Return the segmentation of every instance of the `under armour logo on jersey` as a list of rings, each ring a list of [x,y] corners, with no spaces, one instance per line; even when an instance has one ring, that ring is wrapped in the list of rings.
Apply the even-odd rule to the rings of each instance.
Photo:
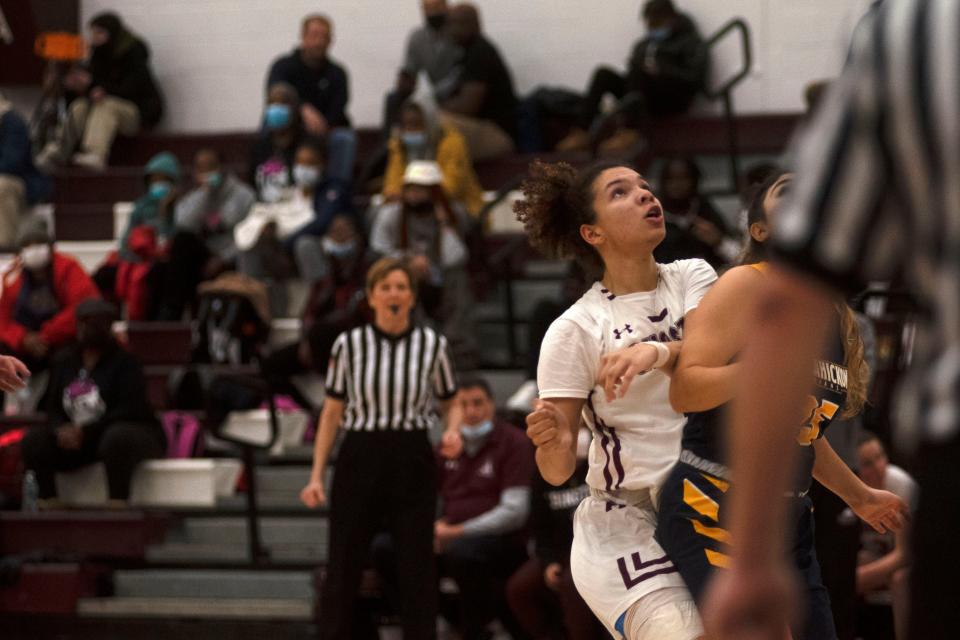
[[[669,309],[664,308],[658,315],[648,316],[649,321],[654,323],[663,321],[666,317]]]
[[[621,339],[624,333],[628,334],[632,334],[633,330],[630,324],[625,324],[623,329],[614,329],[613,332],[617,340]]]

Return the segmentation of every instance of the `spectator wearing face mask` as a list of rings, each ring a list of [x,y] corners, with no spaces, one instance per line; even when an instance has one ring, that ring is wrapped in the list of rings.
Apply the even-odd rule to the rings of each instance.
[[[142,365],[119,345],[112,335],[111,324],[118,316],[116,306],[101,300],[86,300],[75,309],[78,342],[52,364],[50,382],[43,404],[48,426],[29,430],[22,443],[24,466],[36,473],[41,500],[55,497],[54,472],[74,469],[98,461],[105,464],[110,500],[126,501],[129,496],[131,478],[137,465],[144,460],[163,457],[166,447],[165,437],[147,398],[146,383]]]
[[[34,227],[25,230],[19,239],[20,254],[3,277],[2,293],[0,297],[0,350],[23,360],[34,372],[46,369],[51,356],[58,350],[74,340],[77,329],[74,315],[77,305],[87,299],[98,297],[97,288],[78,261],[71,257],[56,251],[49,235],[44,228]]]
[[[154,266],[165,254],[176,230],[174,218],[175,206],[180,193],[179,183],[181,178],[180,165],[171,152],[161,152],[149,160],[144,169],[146,192],[135,203],[125,230],[120,240],[117,252],[109,256],[106,261],[94,274],[94,280],[105,298],[124,304],[127,318],[131,320],[150,320],[157,314],[151,290],[160,288],[148,281]]]
[[[311,14],[304,18],[301,25],[301,45],[288,55],[279,58],[272,64],[267,81],[268,89],[279,82],[287,84],[295,90],[299,103],[299,118],[307,134],[323,138],[329,150],[330,174],[346,182],[351,181],[356,150],[356,137],[346,112],[346,106],[349,100],[349,87],[347,71],[328,56],[328,51],[333,40],[333,23],[328,17],[318,14]]]
[[[495,403],[490,385],[480,378],[461,381],[457,401],[463,414],[460,432],[463,442],[463,452],[450,460],[438,454],[441,517],[435,522],[434,541],[442,569],[456,581],[462,605],[462,635],[466,638],[481,638],[487,625],[496,617],[509,628],[514,626],[505,598],[504,588],[507,578],[526,560],[525,531],[530,503],[530,484],[534,471],[534,458],[532,446],[520,428],[495,420]]]
[[[352,216],[339,215],[334,218],[326,235],[321,238],[309,238],[298,244],[297,263],[302,277],[312,284],[301,322],[301,334],[298,340],[275,350],[267,357],[263,365],[264,372],[277,392],[291,396],[302,407],[316,409],[291,381],[291,377],[311,372],[323,375],[326,371],[332,346],[338,334],[370,320],[370,315],[364,292],[366,271],[373,262]]]
[[[454,93],[459,85],[464,50],[453,41],[446,28],[448,8],[447,0],[422,0],[421,4],[425,23],[410,33],[407,40],[403,65],[398,74],[395,89],[386,97],[384,115],[384,132],[387,139],[400,118],[402,105],[414,94],[419,74],[425,74],[430,83],[434,98],[437,102],[441,102]]]
[[[384,204],[377,213],[371,229],[370,248],[376,255],[406,258],[417,280],[423,311],[442,326],[442,331],[450,341],[459,366],[469,368],[465,362],[476,355],[475,334],[469,314],[472,302],[466,265],[470,255],[464,239],[469,218],[461,205],[448,199],[442,187],[443,178],[436,161],[415,161],[406,166],[403,189],[400,201]]]
[[[411,162],[420,160],[435,161],[440,168],[444,192],[450,200],[460,202],[472,216],[477,216],[483,206],[483,190],[475,173],[466,143],[461,133],[455,128],[441,124],[433,111],[418,103],[410,101],[404,104],[400,111],[399,122],[388,143],[388,161],[384,179],[383,196],[388,201],[400,201],[402,193],[404,172]]]
[[[248,164],[250,171],[248,182],[255,186],[258,201],[271,203],[290,199],[294,185],[292,172],[296,150],[306,135],[300,114],[300,102],[295,88],[287,82],[273,82],[268,89],[260,134],[252,149]]]
[[[231,265],[236,261],[237,250],[233,237],[233,230],[246,216],[255,202],[255,194],[251,188],[223,168],[219,152],[210,147],[198,150],[194,157],[193,175],[196,186],[179,201],[175,209],[175,223],[178,229],[195,234],[203,240],[210,252],[212,258],[225,265]]]
[[[234,239],[239,252],[238,264],[241,271],[250,276],[268,281],[283,281],[293,276],[294,264],[290,258],[291,252],[309,252],[328,230],[334,217],[350,210],[349,190],[343,181],[324,174],[324,147],[320,139],[306,138],[296,149],[291,174],[294,184],[289,198],[285,201],[256,204],[246,218],[234,228]],[[278,298],[273,302],[282,306],[283,302]]]

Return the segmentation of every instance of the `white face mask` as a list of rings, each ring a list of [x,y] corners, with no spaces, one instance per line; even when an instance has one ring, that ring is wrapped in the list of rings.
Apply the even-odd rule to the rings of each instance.
[[[24,266],[31,270],[39,270],[45,268],[50,264],[51,256],[51,250],[50,245],[44,244],[38,244],[25,247],[21,250],[21,256]]]
[[[295,184],[301,188],[308,188],[313,187],[319,182],[320,174],[319,168],[312,166],[299,164],[294,166],[292,174]]]

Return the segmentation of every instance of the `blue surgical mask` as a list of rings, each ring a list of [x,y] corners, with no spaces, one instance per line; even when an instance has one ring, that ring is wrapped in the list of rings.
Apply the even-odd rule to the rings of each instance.
[[[426,136],[425,132],[419,131],[414,131],[412,132],[405,132],[401,134],[401,140],[405,148],[409,151],[410,149],[419,150],[423,148],[426,144]]]
[[[164,198],[171,192],[172,185],[166,182],[155,182],[149,186],[149,196],[157,200],[160,200]]]
[[[209,172],[211,173],[204,174],[201,179],[203,184],[212,189],[217,189],[223,182],[223,177],[222,173],[218,172]]]
[[[668,27],[660,27],[662,28],[653,29],[648,32],[648,36],[650,40],[657,42],[661,42],[665,40],[669,37],[671,33],[671,29]]]
[[[269,130],[277,130],[285,128],[291,123],[291,109],[289,105],[283,104],[269,104],[266,109],[264,119],[265,127]]]
[[[477,425],[462,425],[460,428],[461,437],[466,441],[476,441],[488,435],[492,432],[494,424],[490,419]]]

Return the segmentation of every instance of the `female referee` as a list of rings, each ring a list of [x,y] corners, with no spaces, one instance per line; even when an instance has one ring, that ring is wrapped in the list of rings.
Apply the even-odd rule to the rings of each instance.
[[[558,486],[575,471],[577,431],[582,417],[593,433],[587,479],[592,491],[576,510],[570,566],[577,589],[611,635],[636,640],[692,640],[702,635],[701,623],[694,604],[676,569],[654,538],[656,494],[677,458],[684,419],[669,405],[669,371],[675,360],[685,320],[717,276],[704,260],[686,260],[662,265],[655,262],[652,251],[664,238],[664,213],[646,180],[628,165],[602,162],[577,173],[570,165],[534,163],[523,189],[525,198],[514,206],[534,246],[547,254],[579,260],[589,271],[603,274],[583,296],[551,325],[543,341],[537,374],[540,397],[536,410],[527,417],[528,435],[537,447],[536,460],[543,478]],[[640,359],[630,364],[638,371],[655,370],[618,389],[615,397],[613,380],[597,381],[602,365],[619,372],[628,352]]]
[[[448,428],[444,435],[444,453],[452,455],[459,446],[458,420],[452,400],[458,389],[445,338],[430,328],[412,323],[410,315],[415,303],[415,281],[405,261],[384,257],[369,268],[366,286],[368,302],[375,315],[372,323],[342,333],[333,344],[326,380],[326,397],[319,423],[311,477],[299,496],[310,509],[326,503],[325,468],[339,427],[346,431],[336,462],[335,480],[330,498],[330,537],[328,565],[321,601],[323,620],[321,638],[351,640],[354,605],[373,536],[385,525],[397,548],[397,574],[402,594],[401,609],[404,638],[434,638],[436,634],[436,583],[433,536],[437,500],[435,458],[426,433],[436,424],[435,401],[440,399]]]

